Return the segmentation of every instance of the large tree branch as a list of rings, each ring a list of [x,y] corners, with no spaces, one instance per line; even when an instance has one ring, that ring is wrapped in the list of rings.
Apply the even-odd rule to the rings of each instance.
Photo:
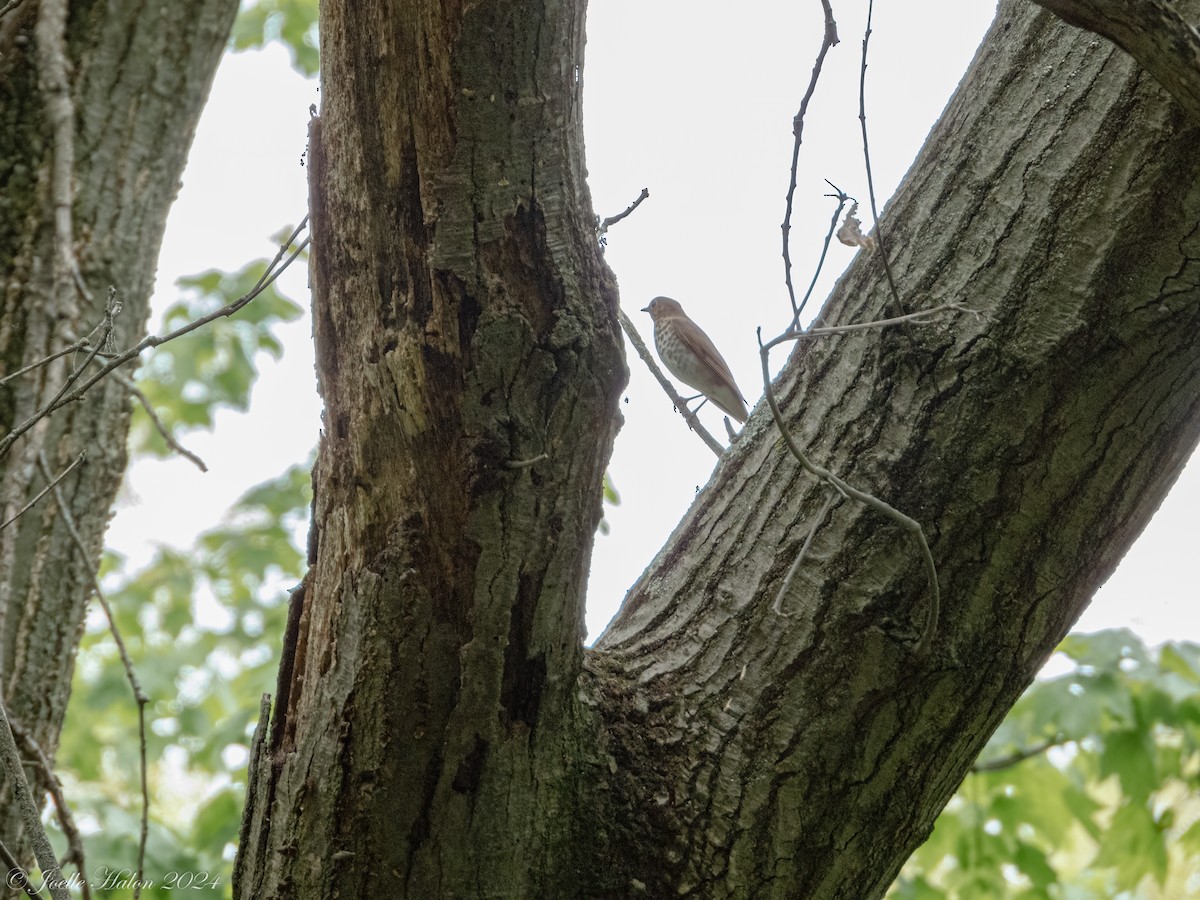
[[[813,458],[927,525],[946,603],[929,658],[914,656],[905,642],[920,626],[926,588],[919,557],[902,531],[857,504],[841,503],[819,528],[779,617],[771,605],[825,500],[822,486],[784,453],[766,416],[753,416],[674,535],[630,593],[589,663],[607,726],[601,745],[617,760],[618,814],[636,820],[637,847],[672,846],[669,860],[646,856],[632,877],[648,882],[648,895],[868,898],[881,896],[911,850],[921,842],[989,736],[1159,504],[1200,436],[1200,365],[1193,339],[1200,322],[1199,129],[1191,126],[1121,54],[1015,0],[1008,1],[902,187],[885,211],[898,285],[924,309],[955,300],[982,312],[900,335],[860,331],[812,342],[796,351],[774,387],[791,432]],[[821,318],[836,325],[880,319],[890,294],[879,261],[863,253],[840,283]]]
[[[1193,119],[1200,122],[1200,32],[1167,0],[1031,0],[1036,4],[1054,13],[1066,23],[1106,37],[1127,52],[1163,86],[1184,108]]]

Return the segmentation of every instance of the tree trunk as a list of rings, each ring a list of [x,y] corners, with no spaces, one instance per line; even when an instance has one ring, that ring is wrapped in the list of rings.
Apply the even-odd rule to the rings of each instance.
[[[583,631],[583,603],[592,537],[601,516],[602,475],[618,425],[617,396],[625,382],[614,283],[600,256],[584,175],[581,108],[584,7],[577,3],[518,4],[490,0],[464,8],[438,2],[321,4],[324,107],[310,134],[314,317],[324,428],[314,481],[313,564],[293,611],[299,633],[288,638],[270,746],[273,764],[259,771],[238,862],[241,895],[451,897],[502,886],[514,896],[551,895],[586,854],[575,813],[583,730],[575,720]]]
[[[176,194],[193,132],[236,13],[237,0],[181,0],[148,8],[143,3],[71,1],[66,36],[74,126],[74,254],[94,305],[74,290],[54,290],[52,171],[54,148],[45,92],[39,88],[35,24],[39,3],[29,0],[0,19],[0,336],[0,374],[11,374],[92,333],[103,321],[110,284],[123,305],[114,322],[113,346],[121,350],[143,338],[159,246],[167,213]],[[115,381],[105,380],[80,401],[57,411],[19,438],[0,465],[0,523],[11,518],[45,486],[37,464],[41,454],[56,474],[84,451],[87,459],[59,484],[88,553],[79,551],[51,495],[0,532],[0,669],[5,707],[53,758],[69,693],[73,666],[111,506],[125,468],[129,397]],[[86,354],[73,354],[0,386],[0,422],[6,435],[51,399]],[[0,838],[10,849],[20,846],[19,817],[0,773]]]
[[[929,326],[828,338],[797,351],[775,386],[793,436],[819,462],[922,522],[938,566],[945,608],[929,654],[912,652],[931,597],[913,536],[852,501],[836,504],[776,616],[771,604],[827,493],[789,457],[763,404],[592,652],[580,654],[582,588],[622,382],[612,284],[596,252],[579,129],[581,5],[481,2],[462,9],[413,0],[390,12],[332,0],[321,5],[325,106],[312,134],[314,316],[326,417],[315,487],[311,571],[294,602],[270,736],[256,749],[236,875],[238,897],[879,897],[923,838],[988,737],[1161,501],[1200,435],[1196,335],[1200,306],[1200,134],[1155,83],[1114,50],[1017,0],[1005,2],[974,63],[886,213],[883,228],[906,306],[914,310],[953,301],[973,308]],[[839,284],[822,318],[845,324],[883,317],[890,303],[878,256],[863,253]]]

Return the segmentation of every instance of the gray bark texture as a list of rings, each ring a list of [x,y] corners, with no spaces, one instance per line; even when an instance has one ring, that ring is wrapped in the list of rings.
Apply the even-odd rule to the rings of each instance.
[[[47,114],[47,93],[39,84],[35,0],[27,0],[0,20],[0,376],[15,372],[84,337],[103,322],[109,285],[115,287],[124,307],[114,321],[113,347],[121,350],[143,338],[158,252],[168,208],[175,197],[193,132],[236,13],[237,0],[184,0],[152,6],[123,0],[70,3],[65,38],[74,135],[74,254],[94,304],[72,289],[54,290],[53,132]],[[115,381],[105,380],[78,402],[56,411],[18,439],[0,463],[0,523],[11,518],[45,486],[36,464],[41,453],[56,474],[86,450],[86,461],[59,484],[88,551],[86,558],[72,541],[52,494],[0,532],[0,685],[7,710],[53,759],[69,694],[72,673],[109,512],[125,468],[129,396]],[[51,399],[86,354],[74,354],[0,385],[0,435],[8,433]],[[0,840],[13,849],[22,846],[19,821],[9,787],[0,772]]]
[[[412,0],[386,7],[330,0],[321,9],[324,106],[311,134],[314,317],[326,421],[315,481],[310,573],[294,599],[273,717],[255,749],[235,882],[236,897],[880,897],[921,840],[990,735],[1161,501],[1200,436],[1200,132],[1165,92],[1121,53],[1020,0],[1007,0],[965,78],[883,218],[893,268],[909,310],[956,301],[979,314],[948,314],[936,325],[834,337],[798,347],[776,385],[790,431],[813,459],[923,523],[940,575],[944,610],[929,653],[912,652],[930,593],[913,537],[876,513],[846,500],[835,505],[777,616],[771,604],[827,493],[788,456],[763,403],[593,650],[580,650],[584,579],[623,382],[614,285],[596,250],[580,130],[583,5],[574,2],[449,4]],[[890,306],[879,257],[864,252],[839,283],[822,317],[831,325],[884,317]]]
[[[1037,4],[1053,12],[1066,22],[1108,38],[1131,55],[1142,66],[1173,96],[1195,121],[1200,122],[1200,33],[1193,19],[1189,20],[1171,0],[1143,0],[1134,4],[1117,0],[1032,0]]]

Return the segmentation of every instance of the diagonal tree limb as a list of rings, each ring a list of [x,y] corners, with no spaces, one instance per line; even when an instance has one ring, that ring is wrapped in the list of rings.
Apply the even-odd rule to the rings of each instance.
[[[1200,122],[1200,31],[1179,12],[1177,5],[1165,0],[1030,0],[1035,4],[1053,13],[1066,23],[1107,38],[1127,53],[1176,99],[1194,121]]]

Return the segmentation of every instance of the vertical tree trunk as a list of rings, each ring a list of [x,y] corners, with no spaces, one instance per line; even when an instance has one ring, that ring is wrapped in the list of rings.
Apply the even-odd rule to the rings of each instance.
[[[581,113],[584,7],[577,2],[444,4],[436,0],[409,0],[390,7],[334,0],[321,4],[323,110],[310,135],[314,324],[325,417],[314,488],[313,567],[304,586],[295,641],[287,650],[271,742],[272,768],[261,770],[238,865],[241,896],[474,896],[484,889],[514,896],[548,896],[585,850],[576,839],[573,711],[581,656],[583,598],[593,533],[600,518],[602,474],[618,424],[617,395],[625,380],[612,279],[600,256],[584,175]]]
[[[841,336],[798,351],[777,384],[790,428],[816,459],[924,523],[941,576],[945,611],[930,654],[914,655],[911,641],[930,601],[920,557],[909,534],[852,502],[835,506],[778,617],[770,607],[826,493],[784,451],[762,406],[581,669],[582,588],[623,375],[614,323],[615,295],[595,247],[579,129],[582,4],[406,1],[388,9],[332,0],[321,7],[325,106],[312,134],[314,328],[327,415],[318,468],[310,573],[295,599],[270,736],[256,749],[235,881],[238,897],[879,897],[921,839],[992,731],[1157,505],[1200,434],[1200,362],[1194,349],[1200,309],[1200,136],[1156,85],[1109,48],[1016,0],[1006,1],[975,62],[885,216],[895,270],[911,308],[955,301],[976,309],[929,328]],[[889,303],[878,257],[863,253],[840,283],[824,318],[837,324],[877,319]]]
[[[10,374],[89,334],[102,323],[110,284],[124,306],[115,320],[114,346],[123,349],[143,338],[158,251],[168,209],[175,196],[193,132],[236,12],[237,0],[185,0],[152,6],[128,2],[70,2],[67,38],[74,123],[74,252],[94,306],[74,291],[53,290],[53,207],[50,190],[54,146],[46,114],[46,95],[39,89],[34,25],[39,3],[29,0],[0,19],[0,314],[0,375]],[[69,693],[73,665],[110,508],[125,467],[129,396],[111,379],[93,388],[84,400],[57,411],[20,438],[0,464],[0,522],[14,516],[45,484],[37,468],[41,454],[57,474],[83,451],[87,459],[60,484],[88,551],[85,557],[71,539],[52,496],[0,532],[0,681],[7,710],[53,756]],[[70,370],[86,355],[77,353],[0,386],[0,422],[6,435],[55,395]],[[11,849],[19,846],[20,825],[8,785],[0,787],[0,837]]]

